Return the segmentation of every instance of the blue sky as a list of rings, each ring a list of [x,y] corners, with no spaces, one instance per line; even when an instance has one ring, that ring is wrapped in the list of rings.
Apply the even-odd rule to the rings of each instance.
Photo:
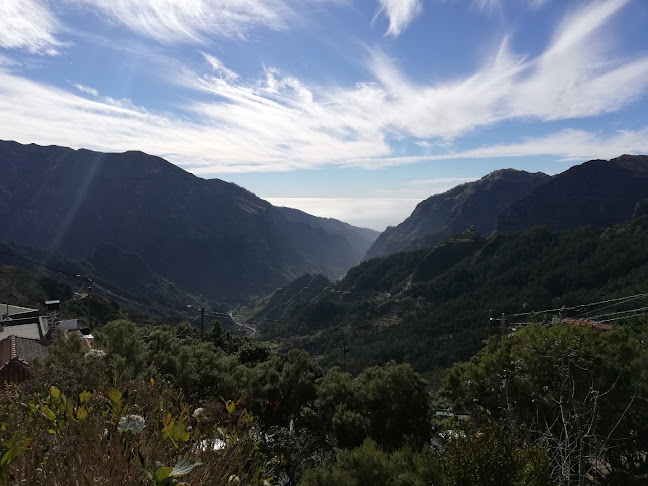
[[[610,158],[626,153],[648,153],[648,1],[644,0],[1,0],[0,5],[0,139],[110,151],[140,150],[161,156],[195,174],[236,182],[271,202],[381,230],[402,221],[420,200],[502,167],[554,173],[591,158]]]

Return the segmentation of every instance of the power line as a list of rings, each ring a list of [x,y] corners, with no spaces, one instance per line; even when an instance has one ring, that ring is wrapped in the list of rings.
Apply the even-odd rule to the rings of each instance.
[[[3,250],[0,250],[0,253],[22,260],[31,263],[48,269],[54,271],[73,277],[77,277],[77,275],[71,273],[64,270],[53,267],[33,260],[25,257],[7,252]]]
[[[516,317],[532,315],[537,315],[549,313],[561,312],[584,308],[607,303],[629,300],[634,300],[634,298],[648,297],[648,293],[644,293],[612,299],[604,300],[602,301],[579,305],[571,307],[564,307],[539,311],[534,311],[509,315],[508,317]]]
[[[633,310],[620,311],[611,313],[603,314],[596,316],[590,318],[594,320],[601,317],[606,317],[614,315],[626,314],[627,313],[648,310],[648,307],[641,307],[643,308],[631,309]]]
[[[638,317],[645,315],[648,315],[648,312],[641,312],[643,313],[635,314],[628,316],[619,317],[603,320],[598,321],[599,323],[603,323],[607,322],[614,321],[621,319],[625,319],[629,318]]]
[[[630,302],[634,300],[636,300],[647,297],[648,295],[648,294],[639,294],[635,296],[630,296],[625,299],[626,300],[620,300],[620,301],[598,309],[590,310],[578,313],[576,316],[578,316],[581,314],[586,314],[590,312],[597,312]]]

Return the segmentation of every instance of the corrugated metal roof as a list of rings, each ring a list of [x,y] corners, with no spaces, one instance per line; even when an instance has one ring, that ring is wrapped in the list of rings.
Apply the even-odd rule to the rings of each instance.
[[[61,320],[59,323],[58,327],[60,327],[64,329],[69,331],[72,330],[77,330],[78,328],[78,319],[70,319],[68,320]]]

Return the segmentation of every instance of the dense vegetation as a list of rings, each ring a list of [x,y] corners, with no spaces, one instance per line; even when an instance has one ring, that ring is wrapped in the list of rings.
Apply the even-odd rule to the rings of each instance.
[[[358,371],[371,362],[384,363],[390,360],[411,363],[419,372],[449,367],[453,362],[470,359],[489,335],[489,315],[498,318],[490,332],[500,332],[500,315],[506,313],[505,332],[524,321],[550,319],[560,312],[531,314],[548,309],[569,308],[617,297],[645,293],[648,279],[648,218],[644,216],[608,229],[584,228],[561,233],[542,226],[516,233],[500,233],[486,239],[470,230],[446,240],[432,250],[422,250],[369,260],[350,270],[346,277],[308,303],[297,302],[284,308],[280,317],[266,318],[265,309],[254,308],[248,319],[259,326],[263,336],[301,347],[322,358],[324,366],[343,363],[342,341],[349,350],[346,357],[348,369]],[[635,299],[623,306],[618,304],[610,310],[599,310],[601,306],[572,309],[562,313],[563,317],[588,317],[642,306],[644,301]],[[519,313],[530,314],[511,318]]]
[[[89,351],[74,334],[58,334],[45,357],[35,363],[33,381],[3,393],[0,405],[0,484],[15,484],[27,478],[32,484],[101,484],[108,481],[124,484],[224,484],[330,486],[391,485],[513,485],[640,484],[648,478],[645,439],[648,435],[647,379],[646,320],[605,333],[583,325],[532,325],[500,340],[493,339],[472,361],[453,365],[439,391],[430,388],[410,366],[393,363],[371,367],[354,376],[336,367],[324,372],[304,351],[272,352],[264,345],[214,329],[203,341],[192,327],[139,326],[119,319],[97,331],[97,347]],[[439,409],[462,413],[454,418],[451,413],[435,414]]]

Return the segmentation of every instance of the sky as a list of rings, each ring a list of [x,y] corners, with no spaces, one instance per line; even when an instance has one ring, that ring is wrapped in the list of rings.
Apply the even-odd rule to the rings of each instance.
[[[403,221],[421,200],[504,167],[555,174],[592,158],[609,159],[625,153],[648,153],[648,0],[0,0],[0,139],[113,152],[139,150],[162,157],[198,176],[235,182],[273,203],[379,230]]]

